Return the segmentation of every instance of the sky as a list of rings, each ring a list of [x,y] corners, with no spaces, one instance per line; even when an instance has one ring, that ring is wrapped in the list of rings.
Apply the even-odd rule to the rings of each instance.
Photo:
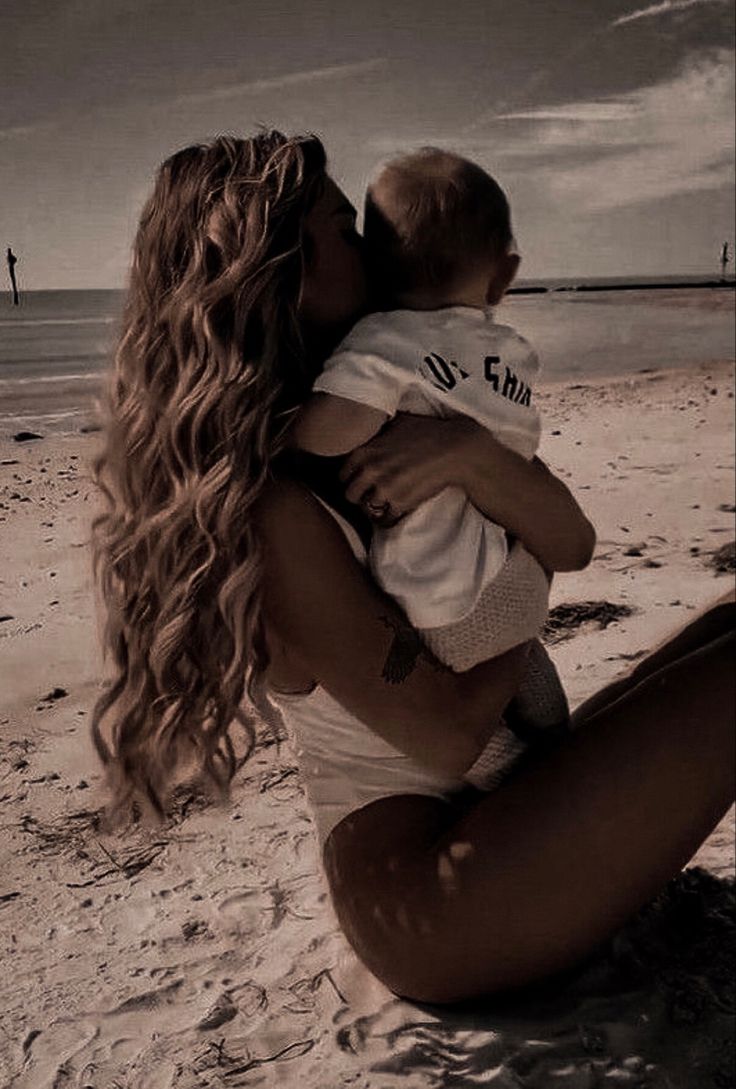
[[[524,278],[716,273],[722,241],[734,242],[734,4],[726,0],[370,0],[27,0],[0,4],[0,245],[13,247],[24,288],[124,287],[138,217],[158,164],[174,150],[225,132],[248,136],[260,125],[322,136],[333,175],[359,209],[369,177],[385,158],[427,143],[457,151],[488,169],[509,194]]]

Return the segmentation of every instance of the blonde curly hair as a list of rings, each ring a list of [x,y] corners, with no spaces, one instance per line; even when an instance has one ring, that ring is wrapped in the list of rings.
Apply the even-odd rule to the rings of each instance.
[[[98,609],[103,608],[103,664],[111,657],[115,675],[97,699],[91,717],[91,736],[106,772],[107,820],[116,823],[142,805],[157,823],[167,817],[176,770],[194,755],[200,783],[222,804],[229,801],[232,777],[254,749],[258,714],[267,711],[262,682],[268,660],[261,620],[261,560],[251,518],[293,414],[312,384],[297,313],[303,271],[302,244],[304,218],[323,188],[326,166],[323,145],[315,136],[288,138],[276,131],[265,131],[248,140],[226,136],[178,151],[161,165],[137,231],[120,340],[97,407],[102,425],[102,451],[92,462],[93,475],[108,508],[92,521],[92,570]],[[238,760],[228,728],[237,720],[247,735],[246,753]],[[100,725],[107,714],[111,721],[109,743]]]

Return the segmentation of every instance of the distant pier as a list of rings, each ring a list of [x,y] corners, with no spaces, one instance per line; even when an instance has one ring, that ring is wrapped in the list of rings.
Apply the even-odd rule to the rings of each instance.
[[[715,289],[734,289],[736,285],[736,280],[725,280],[663,282],[654,281],[621,283],[598,283],[594,284],[586,283],[553,287],[539,285],[519,286],[510,288],[505,294],[512,295],[522,295],[566,292],[601,292],[643,290]]]

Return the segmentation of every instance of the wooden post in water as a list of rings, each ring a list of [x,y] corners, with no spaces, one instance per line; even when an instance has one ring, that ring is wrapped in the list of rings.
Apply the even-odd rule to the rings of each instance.
[[[720,259],[721,273],[721,279],[725,281],[727,277],[727,266],[730,260],[729,249],[729,242],[725,240],[722,246]]]
[[[20,298],[15,273],[15,266],[18,260],[16,256],[14,255],[10,246],[7,247],[7,261],[13,296],[13,305],[18,306],[20,302]]]

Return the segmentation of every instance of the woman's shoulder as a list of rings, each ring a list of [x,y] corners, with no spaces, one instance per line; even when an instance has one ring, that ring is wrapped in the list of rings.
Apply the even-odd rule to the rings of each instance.
[[[275,533],[280,534],[301,523],[306,515],[317,516],[318,522],[320,505],[312,492],[303,482],[285,475],[277,475],[268,480],[254,505],[252,513],[254,522],[259,531],[268,537]]]
[[[367,544],[353,524],[330,504],[299,481],[285,480],[270,482],[260,499],[255,512],[255,523],[262,542],[274,560],[279,556],[282,569],[285,564],[293,570],[302,568],[306,562],[326,575],[338,564],[352,568],[356,560],[360,567],[365,567],[367,560]]]
[[[304,550],[318,545],[326,540],[343,537],[338,523],[313,491],[302,481],[288,477],[275,477],[268,481],[255,504],[252,513],[254,525],[264,541],[272,547],[278,546],[280,551],[285,550],[303,554]]]
[[[371,523],[359,507],[347,501],[338,476],[344,457],[320,457],[298,451],[288,451],[279,458],[274,470],[259,499],[254,514],[261,531],[280,534],[297,526],[300,532],[306,518],[315,529],[321,525],[325,532],[346,534],[355,552],[363,553],[369,548],[372,529]]]

